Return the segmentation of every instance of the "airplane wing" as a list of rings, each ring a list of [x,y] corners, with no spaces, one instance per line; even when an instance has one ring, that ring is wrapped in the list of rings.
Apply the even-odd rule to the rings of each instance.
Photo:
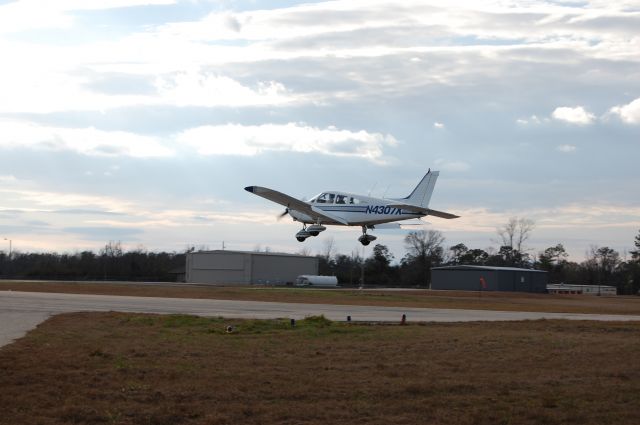
[[[249,192],[289,208],[301,211],[302,212],[311,212],[311,207],[307,203],[285,194],[268,188],[257,186],[249,186],[244,189]]]
[[[389,206],[421,214],[434,216],[447,219],[451,219],[460,218],[457,215],[449,213],[431,209],[409,204],[401,203],[396,203],[388,205]]]
[[[249,186],[244,189],[249,192],[289,208],[303,213],[313,217],[319,217],[347,225],[348,223],[343,219],[320,209],[305,202],[280,192],[268,188],[257,186]]]
[[[335,215],[322,210],[318,207],[312,206],[311,209],[317,214],[321,216],[327,217],[335,221],[344,225],[350,225],[347,221],[342,218]]]

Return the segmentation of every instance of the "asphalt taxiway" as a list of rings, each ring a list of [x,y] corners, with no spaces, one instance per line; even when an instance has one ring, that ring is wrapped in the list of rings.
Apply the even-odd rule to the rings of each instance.
[[[345,321],[349,315],[353,321],[374,322],[399,322],[404,314],[410,322],[457,322],[480,321],[506,321],[554,319],[610,321],[640,321],[640,315],[587,314],[450,309],[389,307],[266,302],[225,300],[145,297],[5,291],[0,291],[0,347],[21,336],[51,315],[68,312],[89,311],[110,311],[167,314],[187,314],[212,317],[265,319],[284,318],[301,319],[308,316],[323,315],[331,320]]]

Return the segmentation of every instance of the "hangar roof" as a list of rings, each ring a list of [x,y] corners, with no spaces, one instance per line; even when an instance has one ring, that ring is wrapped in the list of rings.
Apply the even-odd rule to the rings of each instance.
[[[194,251],[193,253],[223,254],[240,254],[251,255],[274,256],[280,256],[302,258],[317,258],[314,256],[308,256],[288,253],[270,252],[248,251],[224,250],[205,250],[201,251]]]
[[[433,267],[432,270],[472,270],[495,271],[510,271],[527,272],[531,272],[548,273],[545,271],[539,270],[509,267],[484,266],[472,265],[452,265],[454,266],[449,266]]]

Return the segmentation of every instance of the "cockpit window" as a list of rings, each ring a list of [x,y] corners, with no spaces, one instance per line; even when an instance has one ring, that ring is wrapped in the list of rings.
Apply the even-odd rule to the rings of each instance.
[[[312,201],[312,202],[319,203],[331,203],[334,201],[328,197],[332,196],[331,194],[323,193],[313,200]]]
[[[367,203],[357,198],[351,197],[353,196],[325,192],[313,198],[309,201],[310,203],[325,204],[333,204],[333,203],[342,205],[349,204],[360,204]]]

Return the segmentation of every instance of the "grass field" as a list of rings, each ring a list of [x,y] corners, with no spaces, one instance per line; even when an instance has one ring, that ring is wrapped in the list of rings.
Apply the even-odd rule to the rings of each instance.
[[[577,295],[560,295],[496,292],[482,292],[432,291],[419,290],[407,291],[358,290],[315,290],[295,288],[239,287],[178,286],[124,283],[27,282],[19,281],[0,281],[0,290],[11,290],[92,294],[197,298],[308,303],[435,308],[447,308],[516,311],[525,311],[640,315],[640,297],[601,297]]]
[[[194,317],[110,313],[74,313],[53,317],[23,338],[0,350],[0,424],[428,424],[640,424],[640,323],[613,323],[546,321],[388,326],[347,325],[311,317],[292,328],[288,321],[235,321]],[[224,332],[227,325],[235,325],[233,334]]]

